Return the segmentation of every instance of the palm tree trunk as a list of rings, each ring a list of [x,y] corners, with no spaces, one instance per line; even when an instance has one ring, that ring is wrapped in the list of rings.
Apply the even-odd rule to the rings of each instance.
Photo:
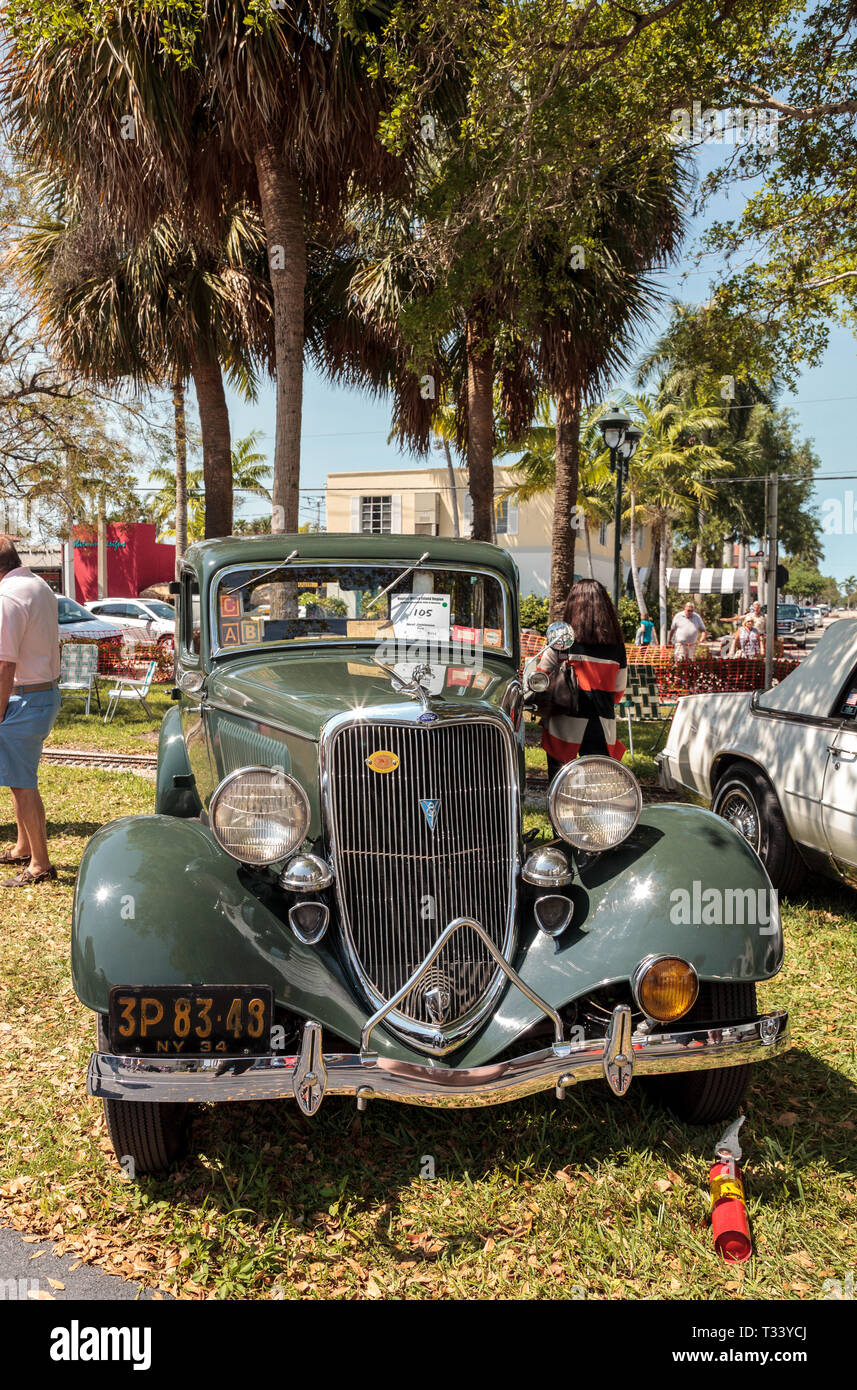
[[[494,480],[493,457],[494,435],[493,393],[494,359],[493,345],[485,336],[483,319],[478,315],[471,315],[466,326],[467,386],[467,450],[468,482],[472,505],[472,540],[494,541]]]
[[[702,538],[702,534],[706,519],[706,516],[702,508],[699,508],[697,514],[697,535],[695,543],[694,558],[694,568],[699,569],[703,568],[704,564],[704,559]]]
[[[456,480],[451,453],[448,442],[444,437],[443,444],[446,457],[451,494],[451,506],[454,534],[455,538],[460,538],[460,528],[458,502],[456,487]]]
[[[187,550],[187,442],[184,386],[180,379],[176,378],[173,385],[176,469],[176,497],[175,518],[176,558],[176,579],[179,575],[181,562]]]
[[[637,560],[636,537],[635,502],[635,495],[632,488],[630,494],[630,565],[634,590],[641,619],[648,615],[640,581]]]
[[[575,532],[570,522],[577,499],[579,475],[580,421],[579,393],[573,387],[557,391],[556,422],[556,473],[552,537],[550,605],[550,621],[561,620],[569,590],[574,582]]]
[[[191,371],[198,401],[203,450],[203,471],[205,498],[205,537],[210,538],[232,534],[233,494],[230,425],[220,363],[215,354],[191,355]]]
[[[660,542],[658,562],[659,580],[659,616],[660,642],[662,646],[666,644],[667,630],[667,559],[668,537],[668,519],[665,511],[660,518]]]
[[[298,531],[304,335],[304,302],[306,282],[306,248],[303,204],[299,183],[293,168],[273,147],[265,145],[258,150],[255,157],[261,208],[265,227],[273,296],[276,384],[276,433],[273,468],[272,499],[272,532],[294,532]]]

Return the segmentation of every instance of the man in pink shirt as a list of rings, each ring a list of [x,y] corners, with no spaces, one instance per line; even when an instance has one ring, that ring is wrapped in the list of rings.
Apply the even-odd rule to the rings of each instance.
[[[21,564],[14,542],[8,535],[0,535],[0,784],[11,789],[17,824],[16,846],[0,855],[0,864],[25,865],[3,887],[23,887],[57,878],[48,856],[45,810],[38,788],[38,766],[44,741],[55,721],[60,705],[59,678],[60,666],[57,600],[49,585]]]

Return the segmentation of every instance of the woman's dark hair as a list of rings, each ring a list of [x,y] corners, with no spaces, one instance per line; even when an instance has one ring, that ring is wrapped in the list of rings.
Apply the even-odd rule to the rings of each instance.
[[[563,618],[573,629],[576,641],[587,645],[610,644],[622,646],[624,641],[616,610],[605,588],[599,581],[592,579],[583,579],[576,582],[569,592]]]

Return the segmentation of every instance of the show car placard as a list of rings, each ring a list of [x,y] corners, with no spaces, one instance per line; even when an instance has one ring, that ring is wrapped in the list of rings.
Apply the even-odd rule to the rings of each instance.
[[[400,594],[391,596],[391,615],[395,638],[407,641],[433,641],[437,643],[448,643],[450,636],[450,596],[446,594]]]

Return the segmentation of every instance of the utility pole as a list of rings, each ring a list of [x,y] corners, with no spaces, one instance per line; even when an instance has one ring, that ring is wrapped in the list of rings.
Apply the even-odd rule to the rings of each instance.
[[[106,505],[105,493],[101,490],[98,501],[97,536],[97,598],[102,599],[107,597],[107,538]]]
[[[774,472],[769,477],[767,491],[767,573],[766,577],[767,609],[765,656],[765,689],[771,688],[773,677],[773,665],[777,636],[777,579],[778,557],[778,473]]]

